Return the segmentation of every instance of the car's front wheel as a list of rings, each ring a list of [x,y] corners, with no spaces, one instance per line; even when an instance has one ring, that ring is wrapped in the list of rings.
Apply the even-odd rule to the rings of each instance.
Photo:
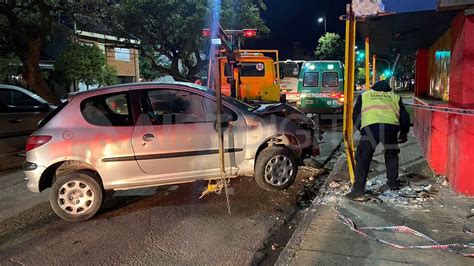
[[[60,217],[65,220],[72,221],[83,221],[88,219],[95,215],[102,205],[103,195],[103,190],[95,175],[87,171],[80,170],[67,173],[57,178],[52,187],[50,198],[50,203],[54,212]]]
[[[288,148],[280,146],[272,146],[261,151],[256,160],[255,167],[255,178],[258,185],[263,188],[271,191],[287,189],[294,181],[296,177],[298,168],[297,162],[293,153]]]

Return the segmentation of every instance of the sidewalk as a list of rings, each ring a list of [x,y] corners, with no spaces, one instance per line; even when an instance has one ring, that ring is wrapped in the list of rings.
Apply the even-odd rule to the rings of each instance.
[[[370,226],[380,227],[405,225],[426,235],[442,244],[459,243],[466,244],[474,242],[473,237],[463,232],[463,228],[474,229],[474,218],[467,218],[474,206],[474,200],[454,194],[443,178],[434,177],[419,149],[412,135],[407,143],[401,145],[400,164],[402,179],[407,180],[411,188],[406,191],[418,196],[414,198],[402,197],[388,190],[383,192],[378,198],[382,199],[383,203],[372,201],[361,203],[353,202],[342,197],[349,189],[347,166],[344,156],[340,158],[329,179],[327,192],[315,200],[277,261],[276,265],[312,265],[316,264],[385,265],[413,264],[422,265],[472,265],[474,260],[447,250],[425,249],[399,249],[368,238],[354,231],[337,219],[337,209],[341,214],[350,219],[359,227]],[[433,244],[415,236],[389,232],[366,231],[369,236],[400,245],[431,245]],[[379,188],[385,181],[385,170],[382,149],[379,147],[374,158],[368,184],[371,189]],[[474,249],[456,249],[464,253],[474,253]]]

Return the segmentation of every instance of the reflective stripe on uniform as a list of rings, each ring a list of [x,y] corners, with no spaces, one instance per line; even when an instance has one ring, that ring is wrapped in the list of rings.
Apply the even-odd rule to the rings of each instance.
[[[399,116],[399,110],[393,108],[393,106],[389,105],[371,105],[373,106],[369,106],[363,109],[362,112],[366,112],[372,110],[384,110],[382,109],[390,110],[394,111],[396,114],[398,118]]]
[[[400,105],[399,107],[400,96],[392,92],[386,92],[370,90],[363,93],[362,96],[361,128],[369,125],[382,123],[383,124],[388,124],[399,125]]]

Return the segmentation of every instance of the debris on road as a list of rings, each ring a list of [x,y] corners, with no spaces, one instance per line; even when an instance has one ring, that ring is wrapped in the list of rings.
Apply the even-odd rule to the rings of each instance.
[[[335,189],[335,188],[339,188],[341,185],[341,183],[335,180],[333,181],[331,181],[331,184],[330,182],[329,187]]]
[[[372,178],[367,181],[367,188],[368,194],[376,196],[381,200],[385,202],[389,202],[398,206],[417,208],[422,207],[425,202],[433,195],[438,193],[433,184],[422,184],[412,185],[408,181],[406,186],[397,191],[390,190],[386,183],[387,181],[385,173]],[[410,174],[402,174],[402,176],[410,176]]]

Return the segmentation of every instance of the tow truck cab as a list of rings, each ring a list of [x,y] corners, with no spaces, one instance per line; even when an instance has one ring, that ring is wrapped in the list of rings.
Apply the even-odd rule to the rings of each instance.
[[[272,57],[266,56],[262,53],[254,52],[240,52],[237,56],[238,67],[234,67],[234,76],[238,85],[236,95],[238,99],[245,101],[272,102],[280,102],[280,87],[279,80],[278,65]],[[231,96],[231,91],[230,79],[231,77],[231,68],[226,57],[218,57],[220,79],[221,81],[221,90],[224,95]]]

